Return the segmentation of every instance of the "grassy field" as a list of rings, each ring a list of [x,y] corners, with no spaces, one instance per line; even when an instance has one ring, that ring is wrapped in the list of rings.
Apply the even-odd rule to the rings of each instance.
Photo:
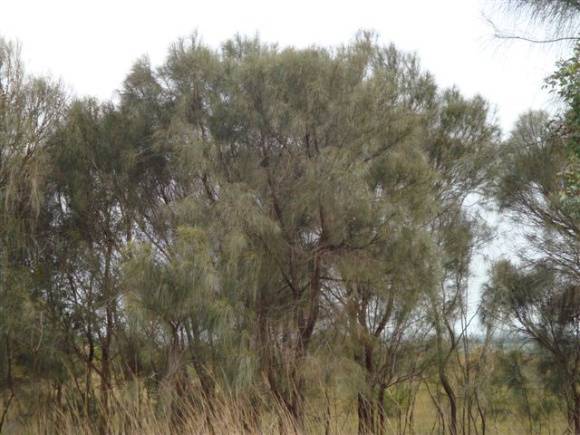
[[[97,416],[104,414],[102,409],[83,409],[74,396],[63,395],[63,404],[57,411],[53,408],[43,410],[42,406],[26,409],[20,403],[13,407],[2,433],[35,435],[46,434],[160,434],[178,433],[197,434],[294,434],[298,433],[317,434],[355,434],[358,430],[358,425],[355,400],[343,397],[339,398],[333,397],[321,402],[308,402],[304,426],[300,429],[295,427],[289,417],[271,402],[264,400],[259,404],[261,411],[258,418],[249,411],[249,407],[241,402],[225,398],[218,400],[213,413],[201,403],[185,403],[161,397],[153,398],[147,396],[142,389],[134,388],[116,392],[106,421]],[[386,410],[387,416],[384,427],[384,434],[439,434],[448,432],[442,426],[436,407],[426,388],[422,387],[418,391],[412,406],[399,409],[392,407]],[[512,410],[504,410],[501,415],[489,416],[486,421],[486,434],[510,435],[539,434],[566,434],[566,423],[563,413],[557,410],[532,422],[525,416],[518,413],[515,404]],[[480,428],[478,432],[464,432],[473,434],[482,433]]]

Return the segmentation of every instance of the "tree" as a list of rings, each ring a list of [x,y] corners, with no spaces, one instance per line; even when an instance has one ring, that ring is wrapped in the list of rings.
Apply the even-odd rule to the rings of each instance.
[[[571,431],[578,434],[580,430],[580,349],[578,345],[580,341],[580,292],[576,280],[569,276],[565,276],[555,271],[550,263],[538,263],[527,269],[518,268],[507,261],[499,261],[492,269],[490,283],[486,286],[484,297],[486,305],[486,315],[500,318],[531,340],[545,352],[544,357],[547,361],[546,367],[553,367],[544,373],[544,379],[556,393],[561,392],[566,406]]]
[[[521,116],[506,144],[502,147],[496,195],[501,208],[512,213],[513,218],[526,225],[526,235],[530,246],[520,255],[521,265],[515,266],[503,261],[498,262],[492,272],[491,281],[486,291],[484,302],[494,307],[496,302],[503,308],[504,317],[515,321],[523,334],[534,339],[541,348],[548,353],[557,368],[552,374],[548,373],[546,378],[566,379],[566,398],[570,429],[580,434],[577,371],[578,316],[576,303],[579,291],[576,285],[580,271],[579,253],[580,245],[578,202],[578,137],[579,125],[578,22],[580,4],[575,0],[540,1],[514,0],[506,3],[509,9],[526,15],[534,22],[546,25],[552,34],[541,40],[511,36],[515,38],[543,42],[571,41],[576,44],[573,57],[559,62],[557,71],[547,79],[547,85],[562,99],[563,107],[562,113],[551,119],[545,112],[531,112]],[[566,345],[575,335],[574,349],[566,349]],[[564,309],[563,303],[571,305]],[[566,354],[559,354],[564,348]]]
[[[59,123],[66,100],[59,84],[45,78],[26,75],[21,59],[19,46],[0,38],[0,345],[2,357],[0,361],[1,385],[10,392],[0,417],[0,432],[8,409],[17,394],[18,384],[15,373],[17,360],[38,361],[42,359],[43,318],[36,301],[36,295],[28,292],[27,286],[33,277],[27,272],[37,252],[33,243],[45,218],[41,210],[43,201],[43,187],[47,175],[45,171],[47,141]],[[36,338],[36,344],[29,346],[31,336]]]
[[[440,259],[438,281],[428,292],[428,313],[434,332],[434,360],[439,384],[447,401],[449,411],[447,418],[440,412],[442,430],[447,423],[449,432],[453,434],[458,433],[460,405],[458,388],[474,383],[466,357],[469,352],[468,328],[472,319],[468,314],[468,287],[471,261],[477,248],[486,240],[486,231],[480,216],[469,211],[465,206],[468,197],[475,198],[480,202],[485,196],[491,180],[490,171],[499,139],[499,130],[490,118],[488,105],[484,99],[478,96],[466,100],[455,88],[442,92],[440,105],[432,119],[430,140],[424,144],[430,162],[438,175],[432,191],[439,209],[428,224],[436,249],[436,256]],[[466,426],[464,430],[470,430],[472,422],[471,414],[473,401],[477,400],[476,392],[460,391],[464,399],[462,421]],[[464,378],[456,384],[450,376],[449,367],[453,356],[458,361]],[[460,361],[463,356],[464,366]]]
[[[508,13],[518,17],[522,16],[528,19],[532,24],[545,26],[545,35],[540,37],[534,36],[525,36],[519,31],[514,33],[500,30],[492,21],[488,19],[494,30],[496,37],[504,39],[517,39],[539,44],[566,42],[576,43],[580,38],[577,36],[580,29],[580,22],[578,18],[580,13],[580,3],[576,0],[507,0],[501,2],[501,6],[506,9]]]
[[[580,70],[580,43],[575,48],[573,57],[559,62],[557,71],[547,79],[547,84],[560,98],[564,104],[564,109],[562,114],[552,121],[550,126],[551,134],[557,137],[562,141],[565,148],[567,162],[561,173],[563,183],[560,192],[560,197],[562,205],[573,219],[580,220],[580,114]]]
[[[0,91],[0,219],[0,297],[1,391],[4,402],[0,424],[10,417],[7,406],[17,400],[59,423],[70,414],[99,432],[144,430],[142,405],[171,432],[188,430],[192,421],[215,433],[227,408],[235,408],[236,429],[258,432],[271,413],[278,418],[280,432],[306,432],[315,418],[330,432],[336,403],[356,412],[359,434],[384,433],[393,421],[401,432],[414,429],[414,403],[425,385],[439,417],[432,428],[453,434],[485,432],[487,409],[481,394],[491,334],[480,344],[469,335],[468,287],[472,257],[488,233],[479,216],[467,206],[468,198],[482,198],[492,186],[503,207],[545,231],[529,234],[535,249],[522,268],[500,267],[486,296],[503,312],[502,321],[514,321],[513,295],[534,284],[533,298],[520,300],[530,334],[555,348],[572,345],[576,317],[562,307],[575,301],[578,247],[574,200],[575,112],[571,109],[554,121],[539,113],[524,117],[508,142],[498,149],[499,134],[483,97],[466,98],[456,89],[439,89],[415,56],[377,43],[375,35],[363,32],[348,44],[334,48],[284,48],[237,36],[216,50],[203,45],[197,35],[175,42],[161,66],[153,67],[147,58],[138,59],[123,84],[118,103],[76,98],[66,103],[57,85],[0,67]],[[545,361],[554,362],[544,378],[559,387],[576,376],[570,350],[553,352],[545,346]],[[575,107],[575,62],[565,61],[553,80],[570,108]],[[574,389],[567,390],[573,420]],[[34,380],[38,394],[26,399]],[[547,319],[558,335],[538,322]],[[531,413],[531,400],[519,413]]]
[[[578,126],[576,120],[577,105],[576,62],[572,60],[561,63],[561,68],[550,80],[566,103],[564,115],[551,120],[546,113],[534,112],[523,115],[503,149],[496,194],[501,207],[526,226],[528,246],[521,256],[522,263],[518,267],[501,262],[496,265],[488,291],[490,300],[497,301],[519,325],[518,329],[535,340],[552,358],[557,368],[554,375],[567,385],[566,401],[571,430],[580,431],[578,405],[578,313],[577,300],[580,292],[576,284],[580,275],[580,233],[575,184],[577,160],[576,150]]]

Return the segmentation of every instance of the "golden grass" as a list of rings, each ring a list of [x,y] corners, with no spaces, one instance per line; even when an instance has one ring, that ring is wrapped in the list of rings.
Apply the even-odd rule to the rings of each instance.
[[[261,401],[259,417],[252,418],[249,407],[240,401],[224,397],[217,400],[212,412],[202,403],[186,403],[159,397],[154,400],[142,393],[138,394],[133,389],[117,390],[111,399],[106,421],[98,415],[105,415],[102,408],[94,407],[88,414],[81,404],[61,406],[57,409],[53,406],[40,407],[25,418],[16,418],[18,414],[22,415],[22,405],[13,410],[13,418],[6,423],[3,433],[36,435],[45,434],[73,435],[130,434],[149,435],[182,434],[300,434],[355,434],[357,430],[356,405],[352,400],[335,400],[331,403],[307,403],[303,427],[295,428],[291,418],[278,406],[265,400]],[[427,392],[421,389],[413,407],[414,418],[412,426],[406,425],[391,413],[386,425],[386,434],[439,434],[441,429],[436,425],[437,413]],[[502,419],[488,419],[486,434],[509,435],[530,435],[528,421],[524,416],[511,415]],[[534,434],[556,435],[565,433],[566,423],[563,415],[556,413],[548,420],[534,426]]]

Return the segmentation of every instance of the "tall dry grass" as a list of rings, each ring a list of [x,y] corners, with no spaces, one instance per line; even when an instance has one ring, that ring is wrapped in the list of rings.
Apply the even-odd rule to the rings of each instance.
[[[72,392],[64,395],[61,405],[46,403],[26,412],[22,404],[12,410],[12,417],[5,426],[3,433],[9,434],[38,435],[58,434],[67,435],[135,434],[144,435],[189,434],[219,435],[224,434],[280,434],[286,435],[309,434],[357,434],[356,404],[345,398],[322,401],[308,401],[303,425],[298,428],[289,414],[272,399],[265,396],[255,396],[252,401],[221,395],[214,398],[211,410],[206,402],[180,398],[162,392],[153,398],[142,385],[137,383],[129,387],[113,391],[106,409],[101,401],[93,397],[88,407]],[[391,414],[385,428],[385,434],[411,435],[434,434],[442,433],[437,423],[437,413],[427,393],[422,390],[418,395],[413,408],[414,422],[410,425],[404,425],[396,415]],[[486,434],[509,435],[526,435],[530,434],[526,419],[515,414],[489,420]],[[555,414],[554,418],[535,428],[534,434],[556,435],[565,433],[566,423],[563,415]]]

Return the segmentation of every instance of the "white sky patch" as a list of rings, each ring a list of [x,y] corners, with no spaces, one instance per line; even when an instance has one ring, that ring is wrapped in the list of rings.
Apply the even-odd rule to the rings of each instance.
[[[31,72],[48,73],[61,79],[79,95],[90,95],[105,99],[112,97],[136,59],[147,53],[155,64],[161,63],[170,43],[197,30],[206,43],[215,47],[238,32],[247,35],[259,35],[264,41],[299,47],[315,44],[328,46],[349,42],[360,28],[377,31],[383,43],[394,42],[399,49],[417,52],[425,68],[433,73],[440,86],[457,85],[466,95],[481,94],[496,108],[499,122],[504,130],[508,130],[520,113],[531,108],[548,107],[549,96],[542,88],[543,79],[554,70],[555,61],[566,53],[564,49],[540,48],[524,42],[503,42],[496,40],[483,14],[500,15],[490,0],[360,0],[356,1],[298,0],[246,0],[242,1],[146,0],[0,0],[0,36],[22,41],[25,61]]]

